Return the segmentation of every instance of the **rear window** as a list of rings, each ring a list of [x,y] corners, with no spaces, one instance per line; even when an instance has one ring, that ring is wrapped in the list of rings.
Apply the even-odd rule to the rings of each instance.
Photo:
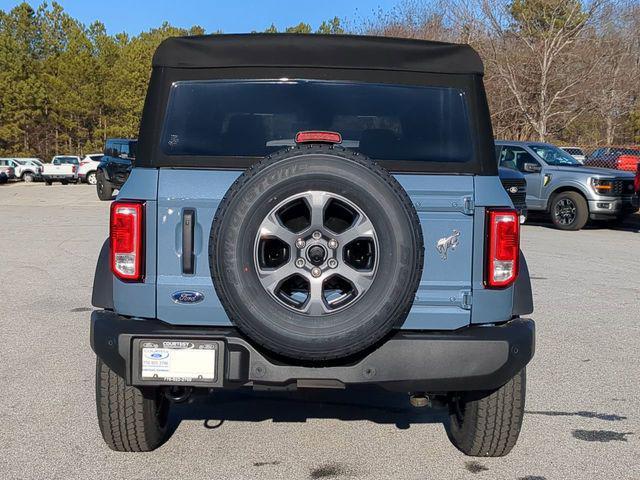
[[[137,141],[135,140],[126,141],[120,140],[107,140],[105,145],[104,156],[108,156],[129,159],[134,159],[136,155]]]
[[[78,165],[79,163],[78,159],[75,157],[57,157],[53,160],[53,164],[59,165],[62,164],[71,164]]]
[[[295,134],[300,131],[313,130],[335,131],[342,135],[344,147],[357,150],[375,159],[386,160],[449,162],[468,162],[473,156],[465,96],[460,89],[444,87],[423,87],[347,82],[300,80],[275,81],[192,81],[176,82],[172,86],[161,138],[161,150],[168,155],[243,157],[262,157],[294,143]]]

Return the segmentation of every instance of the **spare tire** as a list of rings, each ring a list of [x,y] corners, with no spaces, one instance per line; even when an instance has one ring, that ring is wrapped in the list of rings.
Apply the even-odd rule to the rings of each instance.
[[[386,170],[363,156],[340,147],[313,144],[293,147],[260,161],[242,174],[229,189],[219,207],[213,221],[210,240],[210,264],[214,286],[221,302],[234,325],[254,342],[277,354],[296,360],[315,361],[344,358],[370,347],[403,323],[411,306],[421,277],[424,252],[421,228],[415,209],[403,188]]]

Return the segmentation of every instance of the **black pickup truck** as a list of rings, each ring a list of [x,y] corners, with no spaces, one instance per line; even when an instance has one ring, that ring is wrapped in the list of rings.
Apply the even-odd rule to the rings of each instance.
[[[119,190],[127,179],[132,167],[132,162],[135,158],[137,139],[122,139],[115,138],[107,140],[103,156],[96,172],[97,181],[96,186],[99,199],[107,201],[112,199],[114,190]]]

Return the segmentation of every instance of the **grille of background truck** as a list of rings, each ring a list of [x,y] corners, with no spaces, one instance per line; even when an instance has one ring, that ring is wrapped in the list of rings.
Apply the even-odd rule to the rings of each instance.
[[[513,203],[515,208],[518,210],[526,209],[526,181],[522,179],[506,179],[502,180],[502,184],[505,189],[509,195]],[[508,190],[513,186],[518,187],[518,191],[516,193],[512,193]]]

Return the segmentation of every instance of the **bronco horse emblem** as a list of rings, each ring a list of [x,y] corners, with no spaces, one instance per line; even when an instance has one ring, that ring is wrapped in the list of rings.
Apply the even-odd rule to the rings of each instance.
[[[447,260],[448,250],[454,251],[458,245],[460,233],[459,231],[454,229],[451,236],[439,239],[436,245],[436,250],[440,253],[442,260]]]

